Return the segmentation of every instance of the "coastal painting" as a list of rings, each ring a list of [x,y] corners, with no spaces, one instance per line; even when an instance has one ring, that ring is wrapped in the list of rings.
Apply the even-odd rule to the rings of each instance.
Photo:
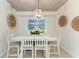
[[[37,19],[29,19],[28,22],[28,30],[30,30],[30,31],[35,33],[40,32],[38,33],[43,33],[45,29],[45,20],[43,19],[35,20]]]

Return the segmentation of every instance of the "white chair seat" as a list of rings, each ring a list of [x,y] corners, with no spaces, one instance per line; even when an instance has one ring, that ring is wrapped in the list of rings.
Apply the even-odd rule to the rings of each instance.
[[[10,46],[20,46],[22,44],[19,42],[12,42],[11,41]]]
[[[32,49],[32,46],[22,46],[22,47],[25,51],[27,49],[28,50]]]
[[[50,41],[49,40],[48,45],[56,45],[57,43],[57,41]]]
[[[46,48],[46,46],[36,46],[36,49],[39,50],[45,50]]]

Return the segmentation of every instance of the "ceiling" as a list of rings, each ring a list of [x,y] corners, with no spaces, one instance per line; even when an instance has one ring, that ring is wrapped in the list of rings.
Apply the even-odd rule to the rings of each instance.
[[[19,11],[32,11],[38,8],[38,0],[7,0],[11,5],[12,7]],[[43,10],[44,11],[56,11],[64,4],[69,0],[39,0],[39,8]]]

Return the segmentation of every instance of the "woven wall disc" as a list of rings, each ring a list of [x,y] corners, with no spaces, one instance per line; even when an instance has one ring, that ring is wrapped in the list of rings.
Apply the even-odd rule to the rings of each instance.
[[[58,21],[58,23],[60,27],[64,27],[66,25],[67,21],[66,17],[64,15],[60,17]]]
[[[16,17],[14,15],[10,15],[8,21],[8,25],[11,27],[15,27],[16,25]]]
[[[73,29],[77,31],[79,31],[79,16],[78,16],[74,18],[71,24]]]

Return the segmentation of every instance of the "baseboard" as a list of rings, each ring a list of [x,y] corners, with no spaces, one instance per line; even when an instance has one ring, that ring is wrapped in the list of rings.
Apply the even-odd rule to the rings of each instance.
[[[74,58],[74,56],[70,53],[72,52],[70,52],[62,46],[59,47],[63,49],[64,49],[64,50]]]
[[[2,58],[6,53],[6,51],[4,51],[1,55],[0,53],[0,58]]]

